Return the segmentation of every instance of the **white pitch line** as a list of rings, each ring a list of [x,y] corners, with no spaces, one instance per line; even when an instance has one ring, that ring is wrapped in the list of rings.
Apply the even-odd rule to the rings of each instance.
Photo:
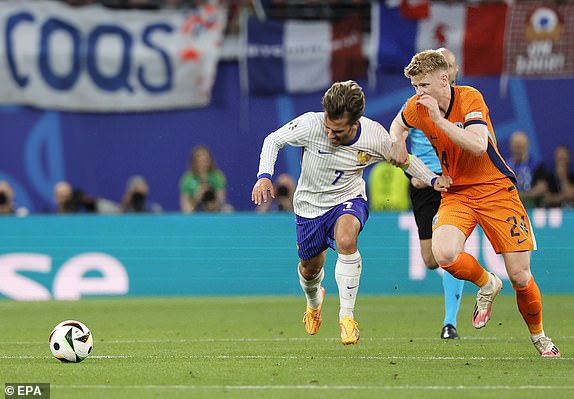
[[[288,338],[209,338],[169,339],[127,339],[105,340],[100,342],[107,344],[138,344],[161,343],[210,343],[257,342],[312,342],[322,341],[331,342],[341,340],[337,337],[326,338],[310,337],[296,337]],[[402,341],[406,340],[421,341],[439,341],[439,338],[428,337],[398,338],[394,337],[383,337],[379,338],[361,338],[361,342],[370,341]],[[44,345],[44,342],[34,341],[6,341],[0,342],[0,346],[17,345]],[[497,337],[477,337],[473,338],[463,337],[459,340],[478,341],[496,341]],[[512,337],[505,337],[505,340],[512,340]]]
[[[198,385],[120,385],[116,386],[112,385],[51,385],[51,388],[60,389],[118,390],[129,389],[135,390],[142,389],[171,390],[480,390],[573,390],[574,386],[570,385],[566,386],[536,385],[513,386],[509,385],[493,386],[472,386],[466,385],[448,386],[413,386],[409,385],[393,386],[348,385],[208,385],[204,386]]]
[[[186,359],[209,360],[404,360],[427,361],[453,361],[457,360],[466,361],[473,360],[473,361],[504,360],[512,361],[517,360],[532,360],[538,358],[537,356],[525,357],[491,357],[437,356],[336,356],[296,355],[136,355],[95,355],[88,358],[93,359]],[[25,355],[19,356],[1,355],[0,359],[46,359],[51,356],[29,356]],[[557,361],[573,361],[574,357],[562,357],[553,359]]]
[[[268,338],[261,337],[257,338],[194,338],[172,339],[117,339],[98,341],[96,337],[96,342],[101,342],[104,344],[139,344],[162,343],[207,343],[260,342],[314,342],[323,341],[327,342],[340,341],[338,337],[323,338],[315,337],[272,337]],[[439,341],[439,338],[424,336],[426,337],[380,337],[376,338],[368,337],[361,337],[361,342],[370,341],[368,342],[381,341],[403,341],[407,340],[420,341]],[[43,345],[47,343],[36,341],[4,341],[0,343],[0,347],[4,346],[25,345]],[[496,341],[500,338],[494,337],[461,337],[459,341]],[[574,336],[560,336],[552,338],[556,341],[574,340]],[[523,340],[523,337],[505,337],[503,341]]]

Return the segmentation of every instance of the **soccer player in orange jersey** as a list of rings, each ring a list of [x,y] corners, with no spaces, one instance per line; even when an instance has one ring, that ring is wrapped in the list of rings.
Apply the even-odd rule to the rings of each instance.
[[[448,62],[439,51],[427,50],[416,54],[404,71],[416,91],[392,122],[390,132],[393,143],[391,151],[392,162],[398,165],[408,162],[405,142],[409,128],[417,128],[423,131],[433,146],[441,163],[443,174],[452,177],[453,183],[447,192],[443,193],[442,201],[433,223],[432,251],[438,263],[443,269],[459,279],[471,281],[479,287],[472,319],[474,328],[483,328],[490,318],[492,303],[503,287],[499,277],[486,271],[473,256],[464,251],[465,242],[478,223],[496,252],[502,254],[508,275],[516,294],[518,308],[529,330],[534,345],[542,357],[560,357],[560,352],[549,337],[545,335],[542,318],[542,303],[540,291],[530,271],[530,251],[536,249],[536,242],[527,213],[519,197],[515,184],[515,176],[498,151],[496,138],[489,114],[489,110],[480,92],[469,86],[451,86],[448,73]]]

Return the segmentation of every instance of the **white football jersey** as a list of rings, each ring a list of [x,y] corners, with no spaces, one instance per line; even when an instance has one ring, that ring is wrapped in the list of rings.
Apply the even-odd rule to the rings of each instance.
[[[286,145],[302,147],[301,173],[294,196],[294,210],[297,215],[307,218],[315,218],[325,213],[335,206],[354,198],[361,197],[367,200],[366,184],[363,178],[363,171],[368,165],[381,161],[386,161],[392,143],[387,130],[380,124],[364,116],[360,118],[360,127],[353,142],[336,146],[331,143],[324,128],[324,112],[308,112],[291,121],[266,137],[261,153],[258,177],[265,174],[273,175],[274,167],[279,149]],[[426,168],[425,174],[414,172],[428,182],[436,175]]]

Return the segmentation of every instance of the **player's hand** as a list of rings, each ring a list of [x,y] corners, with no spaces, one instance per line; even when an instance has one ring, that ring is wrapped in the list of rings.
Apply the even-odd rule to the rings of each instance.
[[[391,146],[391,149],[389,153],[389,162],[395,166],[402,167],[407,164],[409,160],[408,153],[405,142],[400,140],[399,141],[393,142]]]
[[[268,200],[268,192],[271,198],[275,198],[275,195],[273,185],[270,179],[266,178],[260,178],[256,183],[253,188],[252,193],[252,200],[256,205],[260,205]]]
[[[433,97],[427,94],[423,94],[425,95],[420,96],[416,103],[424,106],[428,109],[430,118],[435,122],[443,117],[441,114],[439,106],[437,100]]]
[[[446,192],[450,186],[451,186],[453,181],[451,177],[449,176],[441,175],[435,180],[433,188],[437,191],[442,192]]]

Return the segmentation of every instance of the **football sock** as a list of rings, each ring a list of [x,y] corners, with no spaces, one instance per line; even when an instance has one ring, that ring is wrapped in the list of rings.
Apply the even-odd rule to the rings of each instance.
[[[354,318],[354,308],[359,286],[361,272],[362,270],[362,262],[360,253],[358,251],[351,255],[339,254],[338,257],[335,268],[335,277],[339,291],[340,307],[339,318],[348,317]]]
[[[536,334],[531,334],[531,338],[532,342],[534,342],[545,335],[544,331],[540,332],[542,333]]]
[[[304,292],[308,306],[314,309],[318,309],[321,304],[323,299],[321,290],[320,289],[322,281],[324,277],[324,269],[322,268],[318,275],[311,280],[306,280],[301,274],[301,272],[298,265],[298,272],[300,284]]]
[[[516,292],[516,299],[519,310],[530,331],[531,335],[537,335],[543,333],[542,312],[542,300],[540,291],[532,276],[526,287],[519,288],[513,287]]]
[[[445,304],[445,316],[443,326],[450,324],[456,328],[457,324],[457,316],[461,302],[461,298],[464,286],[464,280],[457,279],[448,272],[443,272],[443,285]]]
[[[481,287],[489,281],[489,274],[478,262],[473,256],[466,252],[462,252],[455,261],[449,264],[442,266],[441,267],[455,277],[461,280],[465,280],[470,281]]]

